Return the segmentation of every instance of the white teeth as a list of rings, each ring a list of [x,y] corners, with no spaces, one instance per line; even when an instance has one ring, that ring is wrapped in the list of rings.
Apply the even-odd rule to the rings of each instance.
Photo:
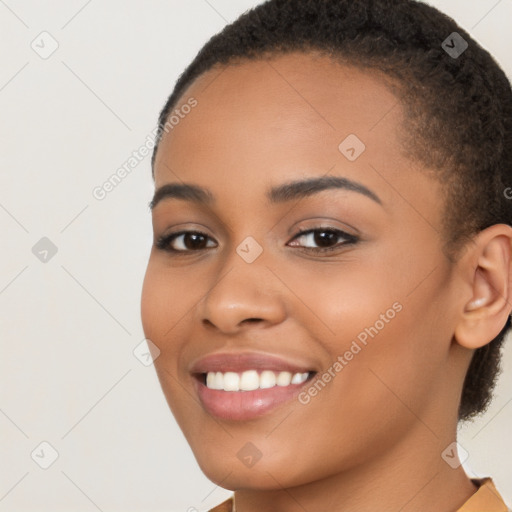
[[[292,384],[298,384],[302,383],[306,381],[308,376],[308,372],[300,374],[301,373],[298,373],[294,374],[291,381]]]
[[[212,389],[222,390],[224,386],[224,377],[222,373],[220,372],[216,372],[215,375],[215,387]]]
[[[289,372],[283,371],[285,372],[280,372],[277,378],[277,385],[280,386],[286,386],[290,385],[292,377],[292,374]]]
[[[292,384],[301,384],[305,382],[309,376],[309,372],[291,374],[293,373],[285,371],[279,372],[275,372],[267,370],[263,371],[259,374],[257,370],[248,370],[239,374],[235,372],[208,372],[206,375],[206,386],[210,389],[229,391],[247,391],[271,388],[277,385],[283,387]]]
[[[206,380],[206,384],[208,388],[213,389],[217,389],[215,385],[215,378],[216,374],[213,372],[209,372],[207,375]]]
[[[258,374],[256,370],[252,370],[243,372],[240,378],[239,389],[243,391],[248,391],[258,389],[260,384],[259,378]]]
[[[239,391],[240,376],[237,373],[233,372],[226,372],[224,375],[224,390],[227,391]]]
[[[271,371],[266,370],[261,373],[259,386],[262,389],[270,388],[275,386],[276,384],[276,377],[275,373]]]

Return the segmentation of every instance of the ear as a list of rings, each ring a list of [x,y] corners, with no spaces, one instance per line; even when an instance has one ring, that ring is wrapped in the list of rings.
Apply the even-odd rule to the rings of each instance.
[[[477,349],[492,341],[502,330],[512,309],[512,227],[504,224],[496,224],[482,231],[470,242],[462,262],[465,283],[470,291],[470,299],[465,301],[461,315],[454,334],[456,342],[463,347],[470,349]]]

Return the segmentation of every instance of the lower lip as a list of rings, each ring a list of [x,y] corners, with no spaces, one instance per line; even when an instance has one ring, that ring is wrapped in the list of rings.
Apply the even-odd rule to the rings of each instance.
[[[194,378],[199,398],[205,410],[212,415],[221,419],[237,421],[243,421],[253,419],[268,413],[282,404],[295,398],[299,393],[302,387],[309,385],[310,379],[306,380],[304,383],[285,386],[275,386],[271,388],[248,391],[227,391],[210,389],[203,383]]]

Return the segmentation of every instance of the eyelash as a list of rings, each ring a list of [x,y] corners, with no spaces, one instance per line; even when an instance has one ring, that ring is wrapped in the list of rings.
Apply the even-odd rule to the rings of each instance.
[[[293,241],[303,236],[313,233],[333,233],[346,240],[331,247],[321,247],[317,248],[307,247],[301,247],[304,252],[325,253],[335,250],[339,250],[342,246],[353,245],[359,241],[358,237],[347,233],[339,229],[320,227],[301,231],[294,236],[291,241]],[[206,249],[193,249],[181,250],[173,249],[170,245],[175,239],[182,235],[193,234],[200,235],[207,238],[211,238],[208,235],[199,231],[189,230],[190,231],[185,230],[159,237],[155,244],[158,249],[169,253],[174,256],[185,255],[205,250]]]

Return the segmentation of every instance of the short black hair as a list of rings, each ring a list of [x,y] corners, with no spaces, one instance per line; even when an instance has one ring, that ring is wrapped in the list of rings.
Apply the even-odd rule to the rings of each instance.
[[[512,224],[512,205],[505,192],[512,183],[512,93],[509,80],[491,55],[452,19],[429,5],[413,0],[268,0],[243,14],[208,41],[181,75],[159,116],[157,137],[151,163],[154,174],[155,157],[168,117],[186,90],[198,76],[214,68],[296,52],[320,52],[340,62],[367,69],[383,72],[395,85],[393,90],[405,109],[408,128],[404,130],[403,147],[407,154],[435,170],[435,177],[443,183],[445,192],[443,236],[445,253],[452,261],[456,260],[460,248],[481,230],[498,223]],[[465,379],[458,414],[459,420],[467,420],[487,410],[500,371],[501,345],[512,323],[509,316],[500,334],[487,345],[475,351]]]

